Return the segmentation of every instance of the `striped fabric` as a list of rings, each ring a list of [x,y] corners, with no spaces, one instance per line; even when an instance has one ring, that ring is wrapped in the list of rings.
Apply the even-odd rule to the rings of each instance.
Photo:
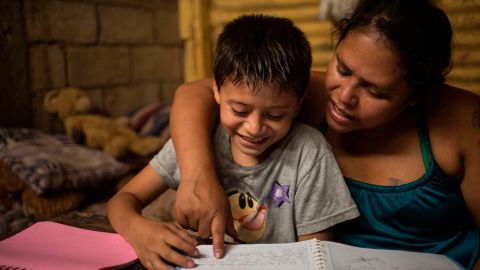
[[[14,129],[0,128],[0,159],[23,181],[39,194],[46,194],[69,190],[75,190],[95,187],[113,180],[117,177],[122,175],[129,170],[129,166],[118,161],[102,151],[85,147],[74,143],[64,135],[53,136],[45,134],[39,131],[30,129]]]

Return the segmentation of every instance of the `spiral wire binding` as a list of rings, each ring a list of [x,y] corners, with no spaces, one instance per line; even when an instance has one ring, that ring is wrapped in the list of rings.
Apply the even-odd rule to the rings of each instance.
[[[315,267],[315,269],[322,270],[328,269],[327,268],[327,259],[328,259],[326,251],[327,247],[325,242],[324,242],[320,240],[316,239],[310,244],[312,244],[313,258],[313,263]]]

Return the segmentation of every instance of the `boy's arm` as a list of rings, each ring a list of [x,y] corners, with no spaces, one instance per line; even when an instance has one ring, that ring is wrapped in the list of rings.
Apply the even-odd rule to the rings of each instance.
[[[198,231],[200,237],[207,238],[212,234],[214,253],[217,257],[223,257],[223,240],[225,230],[229,235],[236,236],[228,207],[228,201],[223,189],[218,180],[215,169],[211,138],[217,112],[217,105],[213,96],[213,80],[205,79],[180,86],[176,92],[170,118],[170,130],[181,174],[181,180],[177,192],[175,205],[178,222],[185,228]]]
[[[333,240],[333,235],[331,230],[329,229],[323,231],[311,234],[305,235],[299,235],[298,237],[298,241],[303,241],[315,238],[320,240],[331,241]]]
[[[176,224],[155,221],[144,218],[141,214],[142,209],[149,203],[168,189],[159,175],[148,165],[140,172],[125,186],[108,201],[108,217],[112,227],[130,243],[134,249],[143,265],[150,269],[157,269],[167,267],[165,261],[184,267],[192,267],[195,265],[192,259],[177,252],[173,248],[180,250],[191,256],[196,256],[198,252],[195,247],[196,241],[184,230]]]

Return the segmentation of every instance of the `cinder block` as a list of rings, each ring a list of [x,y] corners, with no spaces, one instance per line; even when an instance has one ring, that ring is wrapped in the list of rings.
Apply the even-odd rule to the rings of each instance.
[[[162,10],[158,10],[160,11],[155,12],[155,21],[156,37],[156,41],[161,44],[181,44],[181,40],[179,36],[179,22],[178,13],[174,12],[166,12]]]
[[[133,49],[132,59],[133,63],[133,78],[134,82],[154,82],[162,80],[166,80],[170,81],[180,80],[181,76],[181,70],[180,66],[181,62],[181,51],[177,48],[153,47],[140,47]]]
[[[66,85],[66,76],[63,50],[58,46],[37,46],[30,48],[29,59],[31,88],[35,90],[62,87]]]
[[[68,77],[70,85],[83,87],[109,85],[119,85],[129,83],[130,79],[130,73],[128,47],[97,47],[95,48],[70,48],[67,50],[68,72]]]
[[[50,39],[50,31],[48,25],[48,1],[42,0],[24,0],[24,9],[26,26],[26,30],[27,38],[32,41],[42,40],[46,40]]]
[[[97,24],[96,22],[94,4],[73,2],[36,0],[25,0],[25,12],[28,38],[32,41],[59,41],[81,43],[92,43],[96,41]]]
[[[159,9],[171,11],[176,12],[178,3],[177,5],[178,0],[80,0],[86,2],[93,2],[97,3],[101,5],[109,5],[113,4],[113,5],[139,8],[150,9]]]
[[[153,16],[152,12],[136,9],[124,7],[99,7],[100,25],[100,42],[105,43],[138,43],[149,44],[153,43]]]
[[[124,115],[136,108],[143,105],[154,102],[161,101],[161,93],[159,85],[154,83],[155,84],[144,84],[134,85],[126,87],[120,87],[108,89],[104,89],[104,106],[107,114],[116,117]]]
[[[162,100],[165,102],[172,102],[175,94],[176,89],[180,86],[182,82],[180,81],[170,81],[162,83]]]
[[[93,105],[92,109],[92,113],[98,113],[102,114],[104,112],[103,103],[104,98],[103,95],[103,90],[100,88],[88,88],[90,89],[84,88],[80,88],[85,91],[86,91],[88,95],[92,101],[92,105]]]

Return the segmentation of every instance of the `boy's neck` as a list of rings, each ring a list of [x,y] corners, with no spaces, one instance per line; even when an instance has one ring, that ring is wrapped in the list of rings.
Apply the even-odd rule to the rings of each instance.
[[[233,147],[231,141],[230,142],[230,149],[232,156],[233,161],[237,164],[243,167],[251,167],[256,166],[268,158],[268,157],[273,151],[277,146],[284,138],[282,138],[282,139],[271,146],[267,149],[259,156],[253,156],[242,153],[237,149]]]
[[[252,156],[241,153],[238,148],[237,150],[233,145],[231,141],[230,142],[230,149],[232,156],[233,161],[237,164],[243,167],[252,167],[257,165],[261,163],[268,155],[269,154],[265,152],[270,152],[270,149],[268,149],[261,154],[261,156]]]

